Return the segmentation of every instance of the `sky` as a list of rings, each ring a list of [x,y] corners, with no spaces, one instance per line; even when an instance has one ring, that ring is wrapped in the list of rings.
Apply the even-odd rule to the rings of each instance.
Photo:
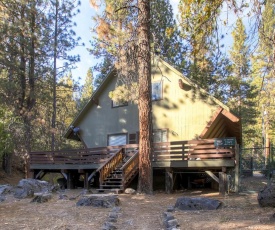
[[[91,55],[89,53],[86,49],[91,47],[90,40],[92,40],[92,36],[91,29],[95,26],[95,22],[91,18],[97,14],[96,10],[91,7],[88,0],[81,0],[80,13],[75,17],[75,21],[77,25],[74,29],[77,35],[82,38],[81,42],[83,42],[86,46],[79,46],[71,53],[80,55],[81,61],[77,63],[77,68],[72,71],[73,76],[76,81],[80,77],[80,84],[83,85],[86,74],[89,68],[94,66],[100,60],[97,60]],[[225,35],[225,39],[221,42],[225,44],[224,49],[229,50],[232,44],[231,32],[233,27],[233,25],[237,18],[235,14],[229,12],[225,6],[222,10],[223,20],[228,21],[228,26],[222,28],[221,33]],[[179,0],[170,0],[171,5],[172,5],[175,17],[178,13],[178,6]]]
[[[91,30],[95,25],[95,24],[92,19],[92,17],[96,15],[96,10],[91,7],[89,3],[89,0],[82,0],[81,3],[80,9],[80,13],[76,16],[74,21],[75,21],[77,25],[74,29],[77,35],[81,37],[81,43],[83,42],[86,46],[82,46],[76,47],[72,53],[75,54],[79,54],[81,60],[76,64],[77,68],[73,70],[72,71],[73,76],[76,81],[79,77],[81,79],[79,83],[83,85],[86,74],[89,68],[95,66],[95,64],[99,61],[92,57],[86,49],[91,47],[90,42],[91,39],[92,41],[92,35]],[[174,12],[174,14],[177,14],[177,7],[179,0],[169,0],[172,5]]]

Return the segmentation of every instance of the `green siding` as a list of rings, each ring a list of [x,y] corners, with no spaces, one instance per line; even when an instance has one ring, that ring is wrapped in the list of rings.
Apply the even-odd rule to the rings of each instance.
[[[210,97],[201,97],[201,91],[192,89],[188,91],[184,90],[179,87],[180,78],[184,83],[189,85],[188,80],[182,77],[182,75],[164,62],[160,61],[159,68],[152,67],[152,82],[158,81],[162,81],[163,85],[163,99],[159,101],[152,101],[153,113],[153,129],[169,129],[168,141],[189,140],[194,139],[200,135],[218,106],[223,106],[219,101],[210,99]],[[123,133],[136,133],[138,130],[138,108],[136,104],[129,102],[127,106],[112,108],[112,102],[108,95],[115,87],[116,81],[116,76],[108,76],[113,78],[108,83],[101,87],[100,92],[97,96],[99,100],[99,106],[92,103],[85,113],[80,114],[75,126],[80,127],[80,134],[88,147],[101,147],[107,145],[107,138],[108,134]]]

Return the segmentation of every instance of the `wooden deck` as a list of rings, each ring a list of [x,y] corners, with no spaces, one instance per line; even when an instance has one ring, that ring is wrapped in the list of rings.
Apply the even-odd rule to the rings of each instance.
[[[104,147],[100,148],[83,149],[61,150],[57,151],[35,152],[30,152],[30,169],[96,169],[107,162],[119,149],[114,147]]]
[[[79,173],[84,174],[86,188],[93,177],[98,176],[100,190],[114,189],[114,187],[123,191],[138,173],[139,169],[139,156],[138,145],[111,146],[100,148],[82,149],[41,152],[30,152],[30,168],[33,172],[35,178],[39,179],[49,172],[61,172],[66,178],[68,188],[73,188],[73,178]],[[156,169],[165,169],[166,174],[170,173],[174,170],[180,170],[187,171],[191,169],[194,170],[207,172],[214,179],[218,180],[216,176],[210,170],[224,174],[228,168],[235,168],[237,176],[238,166],[238,146],[234,144],[230,145],[217,145],[217,139],[206,139],[204,140],[179,141],[175,142],[157,143],[154,144],[154,150],[151,157],[152,163],[152,167]],[[169,184],[174,184],[165,182],[167,188],[171,189]]]
[[[236,150],[235,146],[218,147],[214,144],[216,139],[208,139],[204,140],[199,140],[183,141],[159,143],[154,143],[154,151],[152,155],[152,167],[167,167],[190,168],[196,168],[227,167],[235,167],[235,162]],[[122,149],[124,153],[128,149],[137,149],[139,145],[133,144],[135,145],[115,146],[111,146],[98,148],[67,150],[40,152],[30,152],[30,169],[88,169],[96,169],[107,163],[112,156]]]

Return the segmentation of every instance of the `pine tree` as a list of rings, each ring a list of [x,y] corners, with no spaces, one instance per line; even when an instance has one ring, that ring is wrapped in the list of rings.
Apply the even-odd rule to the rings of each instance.
[[[45,1],[1,1],[0,6],[2,19],[0,24],[1,28],[1,35],[2,41],[0,45],[0,66],[3,78],[2,85],[7,87],[1,88],[1,94],[4,98],[3,103],[5,102],[8,107],[12,112],[17,121],[12,123],[11,127],[17,124],[19,132],[11,132],[16,141],[15,146],[21,156],[24,156],[26,163],[28,158],[28,154],[31,149],[33,129],[31,124],[36,114],[36,110],[37,90],[39,86],[39,82],[47,71],[46,62],[46,44],[45,39],[47,31],[42,29],[45,24],[45,12],[44,14],[45,5]]]
[[[152,193],[152,170],[150,157],[153,150],[152,141],[151,97],[151,67],[150,44],[150,2],[147,0],[137,1],[116,1],[106,0],[106,9],[105,18],[98,16],[99,24],[97,30],[98,36],[102,46],[105,50],[115,58],[115,66],[117,70],[119,81],[130,89],[133,84],[138,84],[138,97],[140,142],[139,143],[139,183],[138,190],[143,193]]]
[[[89,68],[89,70],[87,72],[84,85],[83,86],[81,94],[80,101],[79,109],[81,110],[87,103],[90,99],[93,93],[93,75],[92,68]]]
[[[222,82],[224,77],[221,73],[225,73],[221,69],[226,65],[227,61],[226,57],[221,54],[219,50],[219,40],[216,35],[217,29],[217,25],[216,18],[219,14],[221,5],[221,1],[193,1],[181,0],[179,6],[181,36],[187,45],[187,51],[186,55],[188,64],[184,72],[186,76],[213,95],[216,96],[220,96],[220,92],[216,90],[219,89],[219,82]]]
[[[180,35],[177,26],[176,22],[174,18],[173,10],[169,0],[154,0],[150,2],[151,12],[150,29],[151,33],[150,38],[151,39],[152,51],[158,55],[163,59],[181,71],[184,67],[185,63],[185,57],[184,59],[185,50],[179,35]]]
[[[257,92],[252,85],[252,82],[250,66],[250,56],[249,47],[247,44],[247,37],[245,29],[241,19],[237,19],[236,26],[232,33],[233,41],[233,45],[231,51],[229,51],[230,55],[232,75],[228,77],[228,88],[229,92],[227,96],[228,100],[228,105],[233,112],[241,118],[242,124],[243,146],[248,145],[254,141],[252,140],[256,135],[254,127],[256,116],[256,108],[255,97]]]
[[[259,113],[260,115],[258,119],[258,133],[263,135],[263,139],[270,138],[274,139],[275,138],[273,130],[274,126],[275,112],[275,104],[273,98],[275,97],[274,70],[274,46],[275,48],[274,37],[275,15],[274,9],[275,5],[274,0],[267,0],[264,10],[262,14],[262,21],[261,26],[259,29],[259,45],[256,52],[253,57],[253,84],[256,86],[259,93],[257,100]]]
[[[68,52],[75,48],[78,44],[80,38],[75,38],[75,32],[71,29],[74,25],[72,18],[77,14],[73,11],[79,6],[80,2],[75,3],[75,1],[64,0],[64,1],[56,0],[51,2],[51,7],[49,11],[48,19],[53,28],[53,41],[52,45],[53,49],[52,51],[53,65],[53,91],[53,100],[52,107],[53,105],[52,114],[52,134],[51,149],[54,150],[56,146],[55,140],[56,122],[56,115],[57,107],[56,96],[57,98],[56,89],[56,83],[58,79],[58,75],[63,74],[67,71],[73,68],[75,63],[80,60],[78,55],[72,56],[68,55]],[[61,61],[65,61],[63,66],[59,67],[59,71],[57,71],[57,60]]]
[[[136,3],[134,1],[132,6],[129,1],[117,1],[110,0],[106,1],[107,9],[107,20],[103,20],[100,18],[96,18],[97,21],[104,22],[108,22],[100,25],[95,32],[100,32],[101,35],[95,39],[90,50],[91,54],[97,57],[104,57],[103,62],[94,67],[94,71],[100,73],[95,76],[95,87],[97,87],[101,81],[113,67],[113,65],[120,69],[121,81],[125,81],[126,76],[123,74],[123,69],[127,68],[127,66],[121,66],[122,62],[118,60],[121,50],[132,50],[131,54],[135,55],[136,51],[136,48],[133,43],[128,41],[135,41],[137,34],[136,30],[137,26],[137,13],[133,10]],[[159,56],[181,71],[182,71],[185,65],[185,48],[181,41],[176,23],[173,16],[172,7],[168,0],[155,0],[150,2],[151,11],[150,30],[150,42],[153,53]],[[134,67],[132,68],[131,72],[128,67],[128,75],[131,75],[130,79],[137,82],[136,71],[138,70]],[[102,40],[104,33],[107,28],[109,31],[108,36],[103,42]],[[122,8],[123,8],[114,14],[110,11]],[[129,6],[127,10],[122,7]],[[138,59],[134,56],[130,59]],[[132,66],[136,66],[134,62],[131,66]],[[128,52],[128,61],[130,57]],[[124,82],[126,85],[130,82]],[[128,48],[124,46],[128,44]]]

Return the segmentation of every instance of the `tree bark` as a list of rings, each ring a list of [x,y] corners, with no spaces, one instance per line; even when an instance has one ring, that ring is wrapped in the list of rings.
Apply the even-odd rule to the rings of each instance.
[[[58,39],[57,41],[58,33],[58,6],[58,1],[55,1],[55,20],[54,39],[54,61],[53,80],[53,106],[52,121],[52,125],[51,144],[51,150],[54,151],[55,149],[55,137],[56,111],[56,88],[57,70],[57,51]]]
[[[139,86],[139,100],[138,104],[139,110],[139,127],[140,131],[139,142],[139,176],[138,191],[141,193],[151,194],[153,191],[153,185],[151,159],[151,154],[153,150],[152,139],[152,116],[151,109],[152,111],[151,94],[151,66],[150,43],[150,7],[149,0],[139,0],[138,3],[139,14],[138,17],[139,24],[138,29],[138,64]]]

